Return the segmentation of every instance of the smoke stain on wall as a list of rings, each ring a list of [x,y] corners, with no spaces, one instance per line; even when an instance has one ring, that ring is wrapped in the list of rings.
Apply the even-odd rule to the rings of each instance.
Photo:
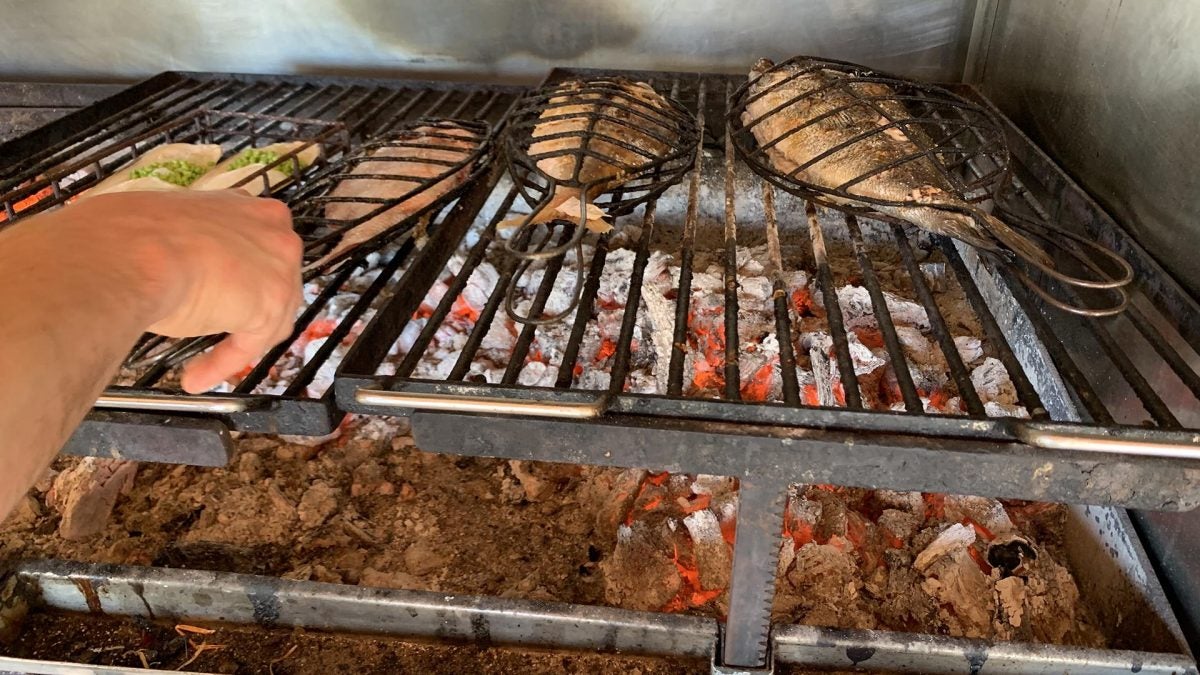
[[[638,36],[639,26],[623,1],[569,0],[518,0],[510,2],[492,2],[485,0],[415,0],[399,3],[382,0],[341,0],[340,4],[348,18],[363,30],[376,36],[380,41],[420,55],[446,55],[458,60],[479,63],[494,63],[513,56],[530,55],[550,60],[563,61],[580,57],[596,49],[617,47],[631,43]]]

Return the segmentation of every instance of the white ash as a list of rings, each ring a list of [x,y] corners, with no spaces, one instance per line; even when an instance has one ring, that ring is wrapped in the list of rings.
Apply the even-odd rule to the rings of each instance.
[[[859,328],[878,328],[868,288],[857,286],[842,286],[837,293],[847,331]],[[926,333],[931,329],[927,312],[920,304],[901,298],[885,290],[883,293],[886,304],[894,324],[913,326]]]
[[[992,402],[1010,406],[1016,405],[1018,401],[1015,388],[1010,379],[1007,371],[999,360],[993,357],[988,357],[977,367],[971,372],[971,381],[980,397],[985,403]]]

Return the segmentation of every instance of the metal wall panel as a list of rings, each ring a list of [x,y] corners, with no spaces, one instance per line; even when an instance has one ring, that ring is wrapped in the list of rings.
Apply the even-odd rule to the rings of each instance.
[[[1196,0],[999,0],[982,64],[967,68],[978,76],[986,94],[1085,185],[1141,243],[1196,294],[1200,294],[1200,126],[1200,3]]]
[[[975,2],[960,0],[425,0],[291,0],[148,2],[137,0],[87,0],[47,2],[0,0],[0,76],[136,77],[168,69],[277,73],[352,70],[378,73],[431,71],[537,79],[551,66],[746,71],[757,57],[811,53],[857,61],[929,79],[958,80],[970,38]]]

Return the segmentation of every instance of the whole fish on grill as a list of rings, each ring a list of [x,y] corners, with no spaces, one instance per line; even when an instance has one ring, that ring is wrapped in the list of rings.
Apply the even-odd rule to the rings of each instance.
[[[321,268],[356,247],[378,236],[429,206],[465,181],[472,168],[470,158],[478,150],[483,139],[475,132],[465,128],[447,125],[421,125],[399,133],[395,138],[399,142],[394,145],[385,144],[371,151],[365,161],[358,162],[347,177],[342,178],[329,195],[336,198],[358,198],[399,199],[424,184],[435,181],[420,191],[343,233],[337,244],[318,260],[306,266],[305,271]],[[325,205],[325,217],[332,220],[349,221],[363,217],[381,208],[382,203],[374,202],[330,201]],[[412,147],[416,145],[436,147]]]
[[[857,97],[873,97],[875,104],[895,120],[912,118],[889,85],[871,82],[837,83],[846,74],[832,69],[814,68],[812,62],[799,62],[777,70],[771,60],[761,58],[750,72],[749,100],[741,118],[762,148],[783,137],[765,152],[774,168],[785,175],[842,143],[850,143],[797,173],[797,179],[831,189],[925,149],[907,135],[920,133],[895,127],[854,140],[870,130],[890,123],[880,112]],[[983,223],[968,214],[939,207],[968,207],[927,155],[878,172],[846,189],[849,193],[882,200],[912,202],[911,206],[888,206],[835,198],[848,205],[863,206],[907,221],[929,231],[950,236],[985,250],[1004,253],[1005,247],[1030,260],[1051,267],[1050,259],[1037,245],[989,213],[977,211]]]
[[[636,170],[669,152],[671,144],[666,142],[678,138],[678,130],[669,117],[670,104],[648,84],[616,78],[604,81],[604,88],[594,82],[570,81],[558,85],[556,94],[549,99],[534,126],[528,151],[540,172],[559,182],[547,205],[530,218],[516,218],[501,222],[501,228],[527,222],[539,223],[559,219],[578,221],[582,205],[586,210],[586,224],[589,230],[606,233],[612,226],[603,220],[605,213],[590,201],[633,178]],[[564,181],[587,187],[588,194],[583,194],[584,188],[564,185]],[[571,134],[560,138],[541,139],[560,134]],[[612,140],[637,148],[624,147]]]

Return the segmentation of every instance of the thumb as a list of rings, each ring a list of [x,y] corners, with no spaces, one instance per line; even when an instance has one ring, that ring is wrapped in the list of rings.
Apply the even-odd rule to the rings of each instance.
[[[219,343],[210,351],[193,358],[185,364],[181,378],[181,385],[186,392],[195,394],[207,391],[226,379],[240,371],[248,365],[252,365],[274,342],[270,334],[238,333],[227,337]]]

